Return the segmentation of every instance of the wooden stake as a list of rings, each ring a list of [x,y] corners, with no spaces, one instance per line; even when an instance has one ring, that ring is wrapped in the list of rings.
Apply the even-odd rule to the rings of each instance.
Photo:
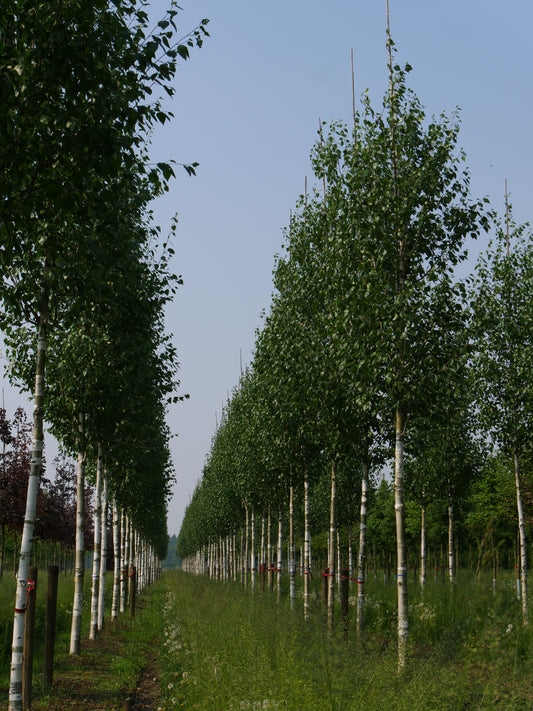
[[[354,53],[352,47],[351,52],[351,67],[352,89],[352,105],[353,117],[354,129],[356,122],[356,109],[355,90],[355,86],[354,63]]]
[[[320,144],[321,150],[323,147],[323,139],[322,124],[320,116],[319,118],[319,128]],[[326,201],[326,178],[324,173],[323,178],[323,191],[324,203],[324,207],[325,209]]]
[[[508,198],[507,179],[505,179],[505,196],[506,218],[506,251],[508,257],[510,249],[509,234],[509,209]]]
[[[44,655],[43,672],[46,685],[51,686],[53,679],[53,667],[55,638],[56,616],[57,600],[58,584],[59,566],[51,564],[48,568],[47,595],[45,625],[44,648]]]

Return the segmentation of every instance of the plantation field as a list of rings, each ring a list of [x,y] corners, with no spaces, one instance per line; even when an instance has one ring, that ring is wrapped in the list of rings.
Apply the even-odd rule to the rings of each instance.
[[[359,645],[351,628],[346,637],[341,623],[333,633],[327,633],[324,614],[317,592],[311,618],[306,624],[298,601],[293,611],[285,597],[278,604],[275,592],[245,592],[239,584],[218,582],[173,571],[164,578],[168,589],[164,610],[165,620],[164,687],[167,698],[162,708],[182,707],[201,710],[254,709],[380,710],[387,709],[533,709],[532,634],[520,628],[520,609],[509,584],[493,594],[489,579],[476,581],[467,573],[462,574],[453,593],[440,581],[429,582],[422,601],[419,588],[410,588],[410,658],[406,672],[397,676],[395,585],[369,580],[365,637]]]
[[[319,593],[320,580],[316,580],[310,619],[304,623],[301,597],[297,597],[295,609],[291,609],[285,589],[279,601],[276,591],[243,589],[240,583],[215,581],[173,570],[143,593],[135,621],[122,614],[117,623],[108,622],[100,639],[90,643],[84,630],[81,658],[74,660],[68,656],[68,605],[60,601],[60,625],[53,690],[48,694],[42,687],[39,658],[35,663],[34,709],[67,709],[75,705],[78,711],[100,711],[120,708],[166,710],[176,708],[225,711],[247,709],[386,710],[533,709],[533,633],[520,627],[520,608],[510,583],[501,582],[495,594],[490,581],[463,571],[453,592],[441,581],[429,580],[422,600],[419,586],[410,587],[410,654],[406,671],[397,675],[395,584],[369,578],[364,638],[357,642],[351,608],[347,634],[337,614],[334,632],[328,632]],[[2,665],[0,709],[7,709],[7,674],[9,645],[6,640],[6,590],[12,582],[4,580],[1,585]]]

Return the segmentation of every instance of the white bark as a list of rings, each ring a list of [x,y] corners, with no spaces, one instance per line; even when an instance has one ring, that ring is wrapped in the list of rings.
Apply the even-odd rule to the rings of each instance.
[[[426,504],[424,499],[421,508],[421,527],[420,550],[420,583],[422,590],[424,590],[427,573],[427,554],[426,531]]]
[[[521,486],[519,460],[517,452],[515,450],[514,458],[515,482],[517,505],[520,547],[520,572],[521,590],[522,612],[523,625],[527,626],[529,621],[527,584],[527,549],[526,532],[525,523],[521,493]]]
[[[261,532],[260,555],[260,565],[261,579],[264,575],[265,563],[265,551],[266,547],[265,543],[265,529],[266,523],[264,514],[262,515],[261,524]]]
[[[43,296],[45,307],[40,319],[37,348],[35,385],[34,394],[33,434],[31,460],[26,499],[26,506],[19,561],[14,618],[9,696],[9,711],[22,711],[22,678],[23,646],[27,592],[27,583],[29,572],[36,510],[41,470],[43,443],[43,409],[45,378],[45,365],[47,338],[47,291]]]
[[[106,578],[107,562],[107,528],[108,506],[108,480],[105,470],[103,476],[103,483],[101,509],[101,537],[100,560],[99,580],[97,624],[98,630],[104,630],[105,599]]]
[[[363,462],[362,467],[361,493],[360,516],[359,544],[358,557],[358,568],[357,583],[358,587],[357,602],[356,625],[357,634],[361,635],[363,627],[363,619],[365,596],[365,574],[366,552],[366,527],[367,513],[369,467],[367,462]]]
[[[348,557],[349,575],[350,579],[353,578],[353,554],[352,535],[353,537],[352,531],[352,527],[350,523],[348,531]],[[351,586],[351,580],[350,583]]]
[[[111,619],[114,620],[118,617],[120,594],[121,566],[121,549],[122,543],[120,533],[120,522],[121,518],[116,500],[113,500],[113,537],[114,559],[113,595],[112,600]]]
[[[98,600],[100,565],[101,531],[101,510],[102,470],[103,466],[101,452],[99,446],[97,461],[97,474],[94,503],[94,541],[93,554],[92,577],[91,608],[91,614],[89,635],[89,639],[96,639],[97,636]]]
[[[246,528],[245,533],[245,542],[244,557],[243,566],[244,586],[246,590],[248,579],[249,551],[249,510],[247,506],[245,508],[245,524]]]
[[[397,546],[397,585],[398,607],[398,666],[401,671],[405,667],[407,652],[408,626],[407,570],[406,558],[404,496],[404,418],[398,407],[396,414],[395,470],[394,483],[395,509]]]
[[[334,611],[335,579],[335,545],[336,527],[335,516],[336,494],[336,470],[337,466],[334,460],[331,465],[331,481],[330,504],[330,524],[328,554],[328,584],[327,607],[327,618],[328,628],[332,629],[333,625]]]
[[[282,532],[283,516],[281,510],[279,511],[278,526],[278,532],[277,555],[277,583],[278,601],[280,598],[282,586],[282,547],[283,541]]]
[[[237,556],[236,539],[236,535],[234,531],[232,539],[232,553],[231,562],[233,581],[236,582],[237,580]]]
[[[268,510],[267,525],[267,573],[268,587],[271,588],[273,583],[272,558],[272,551],[271,530],[272,526],[271,519],[271,511],[269,506]]]
[[[252,508],[251,517],[251,586],[253,591],[255,587],[256,566],[257,566],[256,560],[255,549],[255,514]]]
[[[336,578],[340,587],[341,573],[341,553],[340,532],[338,528],[337,529],[336,537],[337,543],[337,565]]]
[[[84,529],[85,525],[85,479],[86,457],[85,451],[79,451],[77,461],[76,528],[74,586],[74,593],[71,628],[70,647],[70,654],[76,655],[80,654],[84,575],[85,567]],[[80,438],[83,442],[85,432],[85,416],[80,414],[79,423]]]
[[[295,551],[294,528],[294,488],[291,483],[289,495],[289,568],[290,600],[291,608],[294,607],[295,601]]]
[[[450,584],[455,584],[455,572],[454,549],[454,522],[453,499],[452,495],[449,491],[448,496],[448,575]]]
[[[310,577],[311,573],[310,562],[310,539],[309,516],[309,480],[307,468],[304,473],[304,554],[303,558],[304,590],[304,619],[308,619],[309,615],[310,601]]]
[[[127,587],[128,565],[128,552],[127,548],[128,544],[128,519],[123,509],[121,515],[121,568],[120,591],[120,607],[119,607],[121,614],[125,611],[127,600]]]

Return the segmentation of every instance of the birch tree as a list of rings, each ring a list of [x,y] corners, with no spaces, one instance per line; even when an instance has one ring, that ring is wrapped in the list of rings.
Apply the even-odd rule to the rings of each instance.
[[[527,577],[527,541],[522,491],[523,487],[521,465],[529,445],[533,407],[531,380],[532,313],[530,296],[533,285],[533,253],[531,247],[531,238],[526,225],[517,226],[508,216],[506,223],[498,225],[496,237],[488,252],[481,257],[476,269],[472,293],[472,323],[476,337],[476,348],[473,368],[480,413],[487,430],[495,442],[512,460],[513,464],[520,547],[520,575],[523,625],[527,625],[529,621]]]
[[[486,221],[482,202],[469,199],[468,174],[462,165],[464,157],[457,149],[458,129],[457,115],[450,118],[443,115],[428,122],[420,102],[405,84],[406,71],[391,63],[391,90],[386,94],[381,111],[374,111],[368,98],[364,96],[362,113],[356,114],[352,134],[342,127],[333,126],[325,144],[332,153],[336,152],[346,195],[346,224],[350,228],[353,263],[361,269],[361,278],[353,291],[354,312],[359,307],[365,321],[365,340],[368,350],[360,365],[368,374],[368,382],[378,382],[386,396],[394,433],[394,481],[397,534],[398,637],[399,667],[403,667],[406,659],[408,628],[406,579],[407,567],[404,528],[404,437],[409,420],[421,408],[431,407],[431,394],[446,364],[444,330],[441,315],[446,313],[446,297],[454,291],[451,283],[453,268],[465,255],[463,244],[467,235],[476,236]],[[329,173],[340,170],[331,160],[328,164],[328,184],[340,179]]]

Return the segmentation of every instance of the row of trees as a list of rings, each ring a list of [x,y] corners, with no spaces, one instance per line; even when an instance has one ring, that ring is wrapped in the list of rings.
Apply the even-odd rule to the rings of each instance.
[[[25,411],[20,407],[15,410],[12,420],[8,420],[5,409],[0,408],[0,440],[2,447],[0,454],[0,578],[4,572],[6,543],[11,545],[14,563],[17,553],[15,547],[23,530],[28,476],[30,468],[30,456],[32,424],[28,421]],[[76,467],[72,460],[60,454],[53,462],[53,479],[46,477],[44,462],[37,502],[34,538],[45,544],[60,544],[61,550],[71,552],[75,550],[76,534]],[[94,491],[88,481],[85,488],[85,523],[84,536],[89,548],[93,530],[92,501]]]
[[[408,637],[406,504],[416,504],[419,510],[421,581],[425,579],[427,563],[426,520],[429,506],[442,501],[447,515],[447,571],[453,583],[455,570],[454,511],[468,497],[472,504],[482,471],[490,472],[489,456],[499,451],[499,464],[512,456],[520,537],[524,620],[527,624],[527,578],[526,541],[519,469],[527,459],[531,392],[531,279],[533,275],[533,252],[523,230],[508,220],[496,225],[495,242],[468,283],[455,279],[455,267],[466,258],[465,241],[489,229],[495,218],[486,201],[471,198],[464,154],[457,147],[459,127],[457,114],[428,119],[418,99],[405,85],[410,68],[393,64],[394,45],[388,36],[390,83],[381,107],[374,109],[366,94],[350,128],[342,124],[321,125],[312,158],[317,187],[301,197],[285,235],[284,255],[276,261],[272,304],[256,340],[253,361],[227,403],[200,482],[187,509],[178,542],[179,556],[207,555],[208,546],[242,526],[248,536],[249,520],[275,511],[278,522],[289,512],[289,571],[294,577],[294,498],[303,501],[303,535],[304,609],[309,605],[310,494],[329,488],[329,616],[333,615],[336,528],[340,521],[349,527],[359,524],[357,626],[362,630],[369,486],[377,472],[385,472],[393,481],[398,607],[398,647],[400,668],[405,664]],[[248,563],[255,568],[254,551]]]
[[[77,458],[76,584],[71,651],[78,652],[84,568],[84,493],[86,470],[95,482],[95,552],[100,548],[100,509],[109,500],[122,510],[137,532],[161,558],[167,547],[166,510],[173,477],[165,418],[168,401],[179,400],[176,351],[164,328],[163,312],[182,280],[170,270],[172,250],[153,221],[149,202],[166,190],[175,170],[170,163],[152,164],[149,155],[150,133],[172,117],[163,104],[163,96],[173,94],[172,82],[179,57],[187,59],[190,47],[203,44],[207,21],[177,40],[177,4],[172,2],[166,15],[151,27],[146,0],[42,2],[38,0],[9,0],[0,7],[0,83],[3,91],[0,107],[0,245],[0,322],[8,355],[10,382],[34,394],[34,425],[15,608],[9,709],[21,709],[22,646],[26,591],[42,465],[44,413],[62,447]],[[93,567],[93,598],[98,576]]]

